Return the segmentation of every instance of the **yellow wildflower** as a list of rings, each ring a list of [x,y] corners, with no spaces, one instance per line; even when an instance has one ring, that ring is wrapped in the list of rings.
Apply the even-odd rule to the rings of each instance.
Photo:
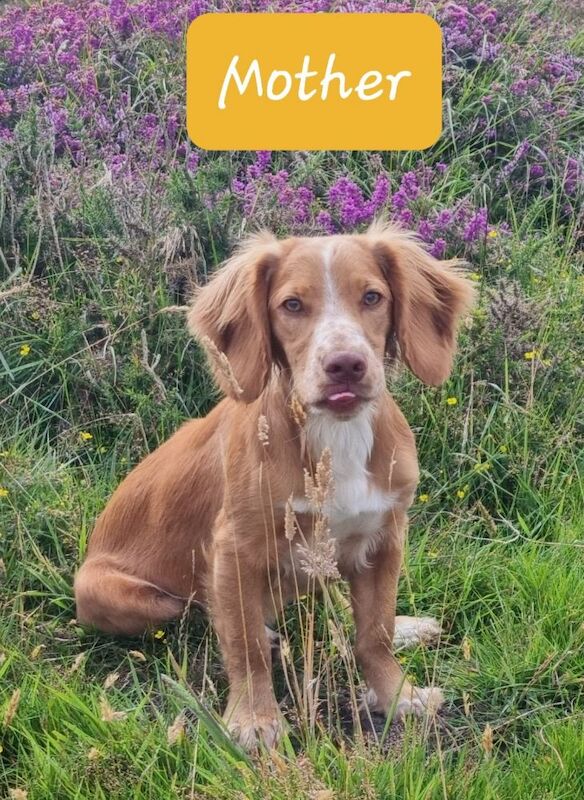
[[[540,351],[536,349],[532,350],[524,353],[524,359],[529,361],[533,361],[535,359],[540,356]]]
[[[426,503],[428,502],[430,498],[429,494],[425,493],[423,493],[419,495],[418,499],[420,503]]]
[[[487,236],[492,239],[496,238],[498,236],[498,232],[496,230],[492,230],[488,232]]]
[[[448,397],[446,400],[447,405],[452,406],[453,406],[457,405],[458,401],[459,400],[455,397]]]
[[[31,348],[29,344],[23,344],[20,348],[19,352],[20,356],[25,357],[29,355],[31,351]]]
[[[83,441],[89,441],[93,439],[93,435],[89,432],[85,431],[81,431],[79,434],[80,439]]]
[[[477,282],[480,280],[480,274],[476,272],[470,272],[468,275],[469,278],[474,281]]]
[[[165,633],[163,630],[159,629],[154,632],[154,638],[158,640],[163,639],[165,635]]]
[[[458,499],[464,499],[465,495],[466,497],[466,493],[463,489],[459,489],[458,491],[457,489],[456,495]]]
[[[474,465],[474,470],[478,472],[483,472],[488,471],[491,467],[491,463],[487,461],[488,462],[480,462]]]
[[[9,494],[9,490],[5,487],[0,486],[0,497],[7,497]]]
[[[507,446],[503,444],[499,448],[499,452],[503,453],[504,454],[508,452],[508,450]]]
[[[40,319],[40,315],[38,311],[37,312],[36,310],[32,312],[30,316],[32,320],[36,320],[35,321]]]

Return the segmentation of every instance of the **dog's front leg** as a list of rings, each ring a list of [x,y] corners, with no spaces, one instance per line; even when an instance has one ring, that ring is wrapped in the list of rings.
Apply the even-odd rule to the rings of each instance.
[[[443,703],[442,692],[436,688],[415,688],[407,680],[392,652],[395,626],[396,596],[403,549],[403,539],[406,526],[405,512],[395,512],[381,547],[371,559],[371,565],[355,573],[350,580],[351,598],[356,628],[356,656],[363,673],[368,690],[365,702],[370,710],[385,713],[392,713],[399,718],[408,713],[421,714],[426,710],[433,712]]]
[[[247,749],[254,749],[260,742],[269,747],[275,746],[283,728],[283,721],[275,698],[271,672],[271,646],[267,636],[264,617],[264,602],[267,572],[258,561],[257,551],[239,546],[245,535],[239,538],[230,521],[225,521],[217,532],[214,553],[212,597],[212,617],[220,643],[229,681],[229,695],[224,720],[235,738]]]

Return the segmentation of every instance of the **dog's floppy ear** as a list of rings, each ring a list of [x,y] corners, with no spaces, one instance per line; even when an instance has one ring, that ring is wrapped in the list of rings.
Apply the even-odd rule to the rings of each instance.
[[[374,255],[388,283],[393,300],[391,334],[397,338],[403,359],[412,372],[423,382],[430,385],[439,385],[449,376],[456,347],[456,334],[460,317],[471,308],[474,297],[473,285],[463,275],[460,268],[462,264],[457,260],[440,262],[426,252],[414,236],[395,228],[374,226],[367,235],[371,242]]]
[[[272,365],[271,338],[268,314],[268,292],[270,277],[278,262],[278,241],[269,234],[263,233],[246,239],[231,258],[221,267],[209,283],[198,292],[188,316],[188,325],[191,332],[203,341],[208,353],[215,378],[221,389],[229,396],[248,402],[255,400],[264,389],[270,376]]]

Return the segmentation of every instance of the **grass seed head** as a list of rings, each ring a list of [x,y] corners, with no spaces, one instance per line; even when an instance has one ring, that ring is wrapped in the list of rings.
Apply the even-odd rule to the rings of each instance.
[[[336,580],[340,578],[336,557],[336,549],[335,540],[328,535],[328,529],[326,535],[322,535],[314,540],[311,544],[306,546],[302,545],[297,546],[298,553],[300,557],[300,565],[303,570],[309,577]]]
[[[40,655],[43,649],[45,649],[45,645],[43,644],[37,644],[33,649],[30,654],[30,660],[33,661],[39,658]]]
[[[334,491],[334,482],[332,466],[332,455],[329,448],[324,448],[320,459],[316,466],[314,477],[306,469],[304,470],[305,486],[305,495],[315,511],[320,512],[327,501],[332,495]]]
[[[141,651],[137,650],[129,650],[128,653],[129,656],[136,661],[142,662],[146,662],[146,657]]]
[[[13,692],[6,708],[4,716],[3,724],[5,728],[9,727],[13,721],[18,709],[21,697],[21,690],[17,687]]]
[[[262,446],[267,447],[269,444],[269,425],[266,417],[263,414],[258,417],[258,439],[262,445]]]
[[[100,705],[100,717],[103,722],[109,723],[124,720],[127,716],[127,712],[114,710],[104,695],[100,700],[99,707]]]
[[[343,659],[348,659],[350,655],[350,649],[348,646],[348,642],[347,638],[331,618],[327,620],[332,642]]]
[[[297,527],[297,522],[295,514],[292,507],[293,495],[291,494],[286,503],[285,510],[285,517],[284,526],[286,539],[292,541],[296,535]]]
[[[230,363],[225,353],[221,352],[213,341],[207,336],[201,337],[201,342],[205,348],[208,356],[213,365],[214,369],[220,374],[231,388],[236,396],[242,394],[243,390],[236,378]]]
[[[172,724],[167,729],[167,741],[169,745],[173,745],[180,741],[184,736],[185,732],[186,716],[182,710],[175,718]]]
[[[487,723],[481,737],[481,745],[486,757],[486,758],[490,758],[492,754],[493,748],[493,730],[490,724]]]
[[[70,675],[77,672],[82,665],[85,660],[86,656],[86,652],[80,652],[76,657],[72,665],[69,670]]]
[[[293,391],[289,405],[292,417],[294,421],[299,428],[303,428],[306,422],[307,416],[304,407],[299,399],[297,394]]]
[[[108,674],[105,679],[103,686],[106,691],[111,688],[115,685],[118,680],[120,676],[119,672],[114,671]]]
[[[10,800],[27,800],[28,796],[28,792],[21,788],[13,788],[9,790],[9,796]]]

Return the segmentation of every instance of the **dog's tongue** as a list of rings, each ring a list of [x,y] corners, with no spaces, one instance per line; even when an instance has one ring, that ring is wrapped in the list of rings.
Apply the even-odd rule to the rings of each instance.
[[[347,391],[333,393],[327,397],[327,402],[329,406],[335,409],[342,409],[351,406],[356,401],[356,396],[353,392]]]
[[[343,391],[345,392],[340,392],[330,395],[328,399],[333,402],[345,400],[352,400],[355,398],[355,394],[349,391]]]

